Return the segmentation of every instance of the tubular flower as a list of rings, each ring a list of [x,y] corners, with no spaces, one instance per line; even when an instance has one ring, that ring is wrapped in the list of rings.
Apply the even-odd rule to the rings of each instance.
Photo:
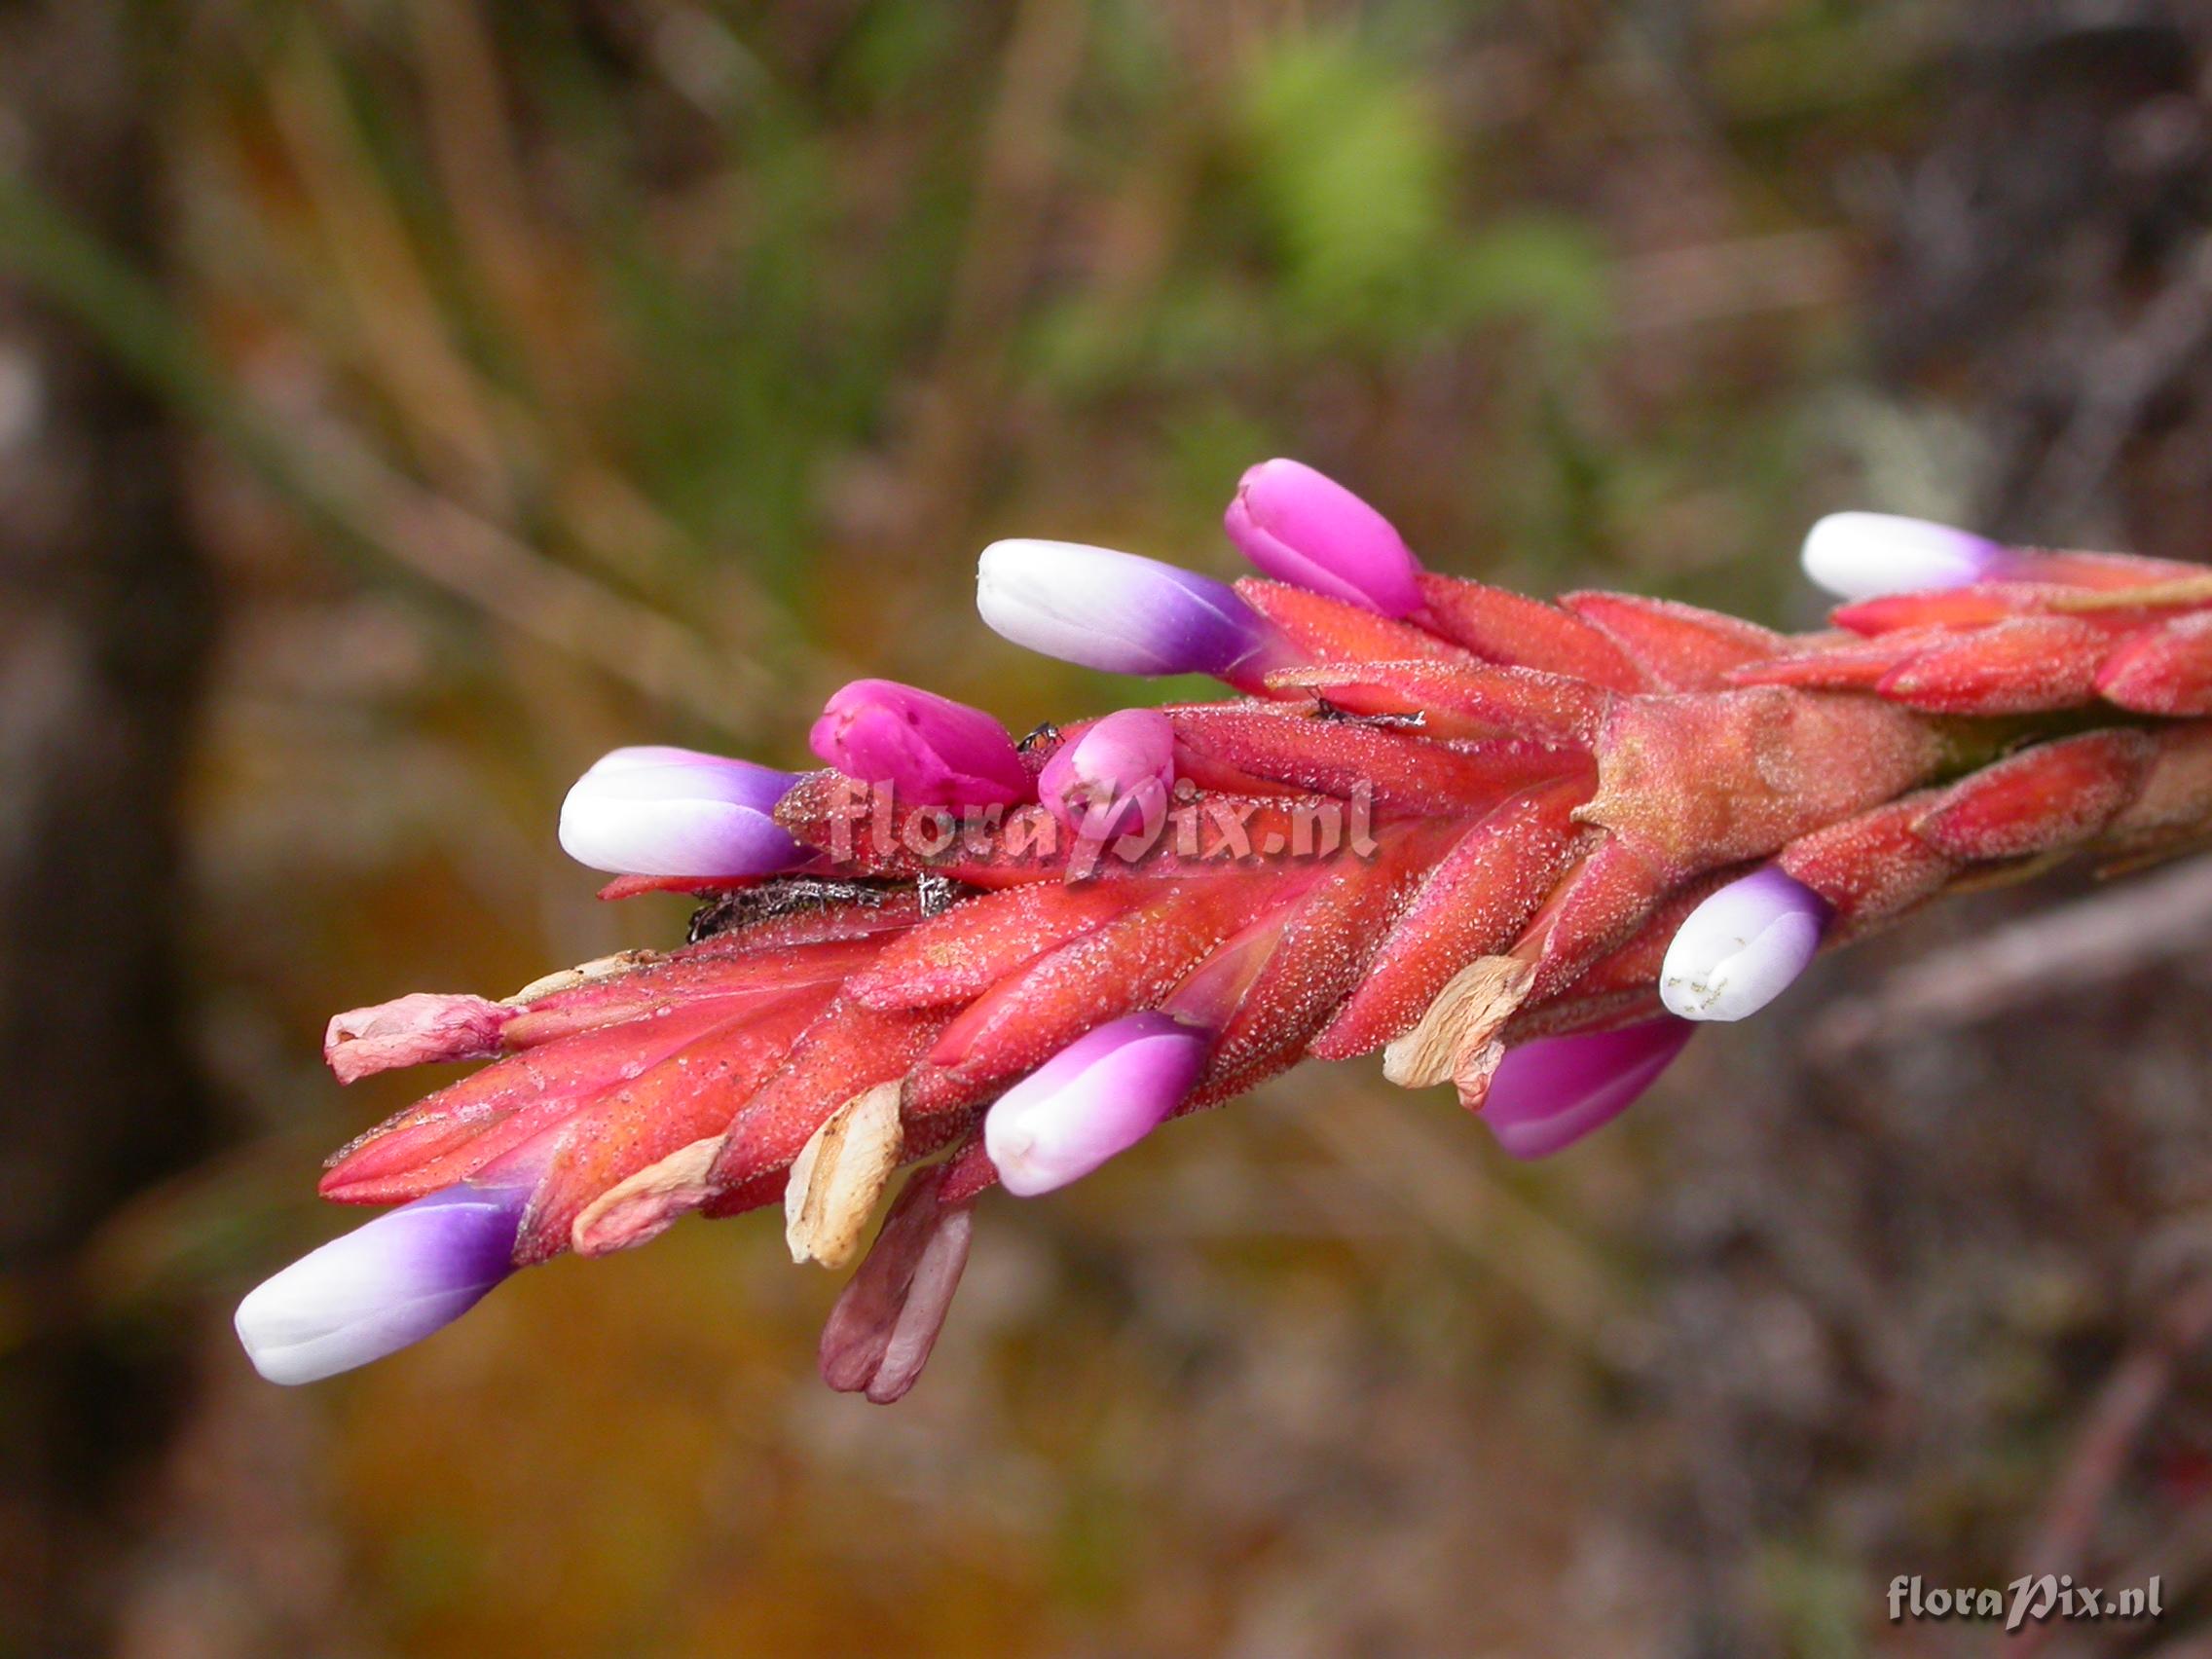
[[[804,851],[774,823],[774,807],[795,779],[794,775],[746,761],[665,746],[616,749],[593,764],[572,787],[560,809],[560,845],[578,863],[608,872],[652,876],[754,876],[789,869],[805,859]]]
[[[1895,593],[1953,588],[2003,575],[2007,550],[1984,537],[1928,521],[1882,513],[1843,512],[1821,518],[1808,534],[1801,553],[1805,574],[1825,591],[1849,601]]]
[[[683,1216],[782,1207],[794,1259],[846,1262],[899,1167],[916,1165],[829,1322],[820,1361],[831,1385],[887,1401],[910,1387],[943,1323],[986,1189],[1042,1192],[1077,1178],[1174,1116],[1224,1103],[1304,1059],[1380,1054],[1386,1078],[1417,1088],[1448,1083],[1516,1158],[1558,1152],[1622,1111],[1673,1059],[1700,1018],[1742,1018],[1781,992],[1815,954],[1889,924],[1954,888],[2032,874],[2074,853],[2139,865],[2212,836],[2212,571],[2129,556],[2005,549],[1968,537],[1903,558],[1896,529],[1824,633],[1793,637],[1679,604],[1586,591],[1546,603],[1404,565],[1419,603],[1397,615],[1364,574],[1351,598],[1258,577],[1228,587],[1146,560],[1060,543],[1000,542],[983,555],[978,605],[1007,637],[1094,667],[1150,674],[1205,669],[1244,694],[1041,730],[1021,747],[1018,785],[997,736],[946,739],[922,719],[861,759],[861,724],[922,694],[860,691],[820,744],[852,772],[976,781],[977,795],[907,813],[839,770],[792,777],[675,751],[622,751],[588,773],[562,815],[565,846],[635,877],[608,894],[675,886],[702,897],[689,944],[590,962],[502,998],[408,997],[334,1020],[327,1052],[343,1078],[427,1059],[490,1059],[335,1156],[321,1187],[335,1200],[409,1206],[276,1278],[240,1309],[241,1335],[272,1375],[318,1376],[424,1335],[510,1267],[640,1244]],[[1232,521],[1342,576],[1338,544],[1264,498],[1291,475],[1260,468]],[[461,1276],[410,1277],[396,1247],[452,1206],[474,1215]],[[1830,520],[1815,564],[1833,576],[1881,535]],[[1165,795],[1159,813],[1126,810],[1135,793]]]
[[[1245,684],[1274,662],[1279,648],[1272,629],[1227,585],[1157,561],[1093,545],[1017,538],[987,546],[978,564],[978,609],[985,623],[1008,640],[1051,657],[1107,672],[1154,676],[1198,673]]]
[[[1064,830],[1098,841],[1132,833],[1164,817],[1173,784],[1174,726],[1167,717],[1156,710],[1136,709],[1110,714],[1060,744],[1038,776],[1038,793],[1043,804]]]
[[[1164,1014],[1148,1012],[1124,1016],[1079,1039],[999,1097],[983,1118],[983,1143],[1007,1191],[1025,1198],[1042,1195],[1086,1175],[1146,1136],[1173,1111],[1196,1082],[1205,1059],[1206,1038]]]
[[[1612,1121],[1645,1092],[1687,1043],[1695,1028],[1680,1019],[1661,1018],[1607,1031],[1538,1039],[1515,1048],[1499,1062],[1482,1116],[1503,1151],[1518,1159],[1536,1159],[1563,1150]]]
[[[1929,521],[1890,514],[1855,511],[1830,514],[1818,521],[1806,536],[1801,557],[1804,573],[1821,588],[1847,601],[1951,589],[1997,581],[2047,581],[2067,585],[2120,588],[2142,586],[2162,576],[2185,578],[2201,574],[2201,568],[2123,555],[2059,552],[2009,546],[1975,534]]]
[[[925,690],[881,679],[853,682],[831,697],[810,732],[810,748],[827,764],[859,781],[889,784],[905,800],[919,804],[1008,804],[1027,797],[1033,783],[1014,743],[1000,722],[982,711]]]
[[[1419,564],[1389,521],[1357,496],[1313,469],[1294,461],[1275,459],[1247,470],[1224,518],[1230,540],[1265,574],[1395,618],[1419,608]]]
[[[255,1368],[270,1381],[287,1384],[313,1382],[356,1367],[424,1339],[461,1315],[514,1270],[511,1257],[524,1194],[517,1189],[461,1185],[420,1198],[320,1247],[254,1289],[240,1306],[234,1323]]]
[[[1661,997],[1670,1012],[1684,1019],[1734,1021],[1757,1012],[1788,988],[1814,959],[1831,913],[1827,901],[1776,866],[1769,866],[1720,888],[1694,909],[1671,940],[1659,975]]]

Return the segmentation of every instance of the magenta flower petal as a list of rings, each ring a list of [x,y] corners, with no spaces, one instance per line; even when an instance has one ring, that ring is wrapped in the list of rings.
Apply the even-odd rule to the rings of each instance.
[[[1613,1120],[1641,1095],[1683,1049],[1696,1027],[1687,1021],[1664,1017],[1612,1031],[1534,1040],[1508,1051],[1493,1078],[1480,1115],[1507,1155],[1534,1160],[1560,1151]]]
[[[1407,615],[1421,605],[1416,578],[1420,567],[1391,523],[1363,499],[1319,472],[1295,461],[1275,458],[1246,470],[1224,519],[1231,539],[1256,567],[1272,577],[1394,617]]]
[[[1197,1081],[1210,1046],[1206,1035],[1162,1014],[1148,1012],[1111,1022],[1084,1036],[1013,1088],[989,1109],[984,1125],[985,1147],[1007,1191],[1022,1197],[1037,1196],[1069,1184],[1141,1140],[1172,1112]]]
[[[977,607],[984,622],[1003,637],[1048,656],[1107,672],[1155,676],[1196,672],[1254,684],[1267,671],[1289,661],[1273,629],[1224,584],[1151,559],[1084,544],[1029,539],[996,541],[984,550],[978,565]]]
[[[257,1371],[271,1382],[290,1384],[316,1381],[361,1365],[418,1342],[457,1319],[512,1271],[511,1254],[528,1193],[524,1187],[485,1188],[461,1184],[392,1210],[308,1254],[250,1292],[235,1314],[236,1330]]]
[[[1013,803],[1027,799],[1032,782],[1013,738],[999,721],[983,711],[918,688],[884,680],[859,680],[847,685],[830,698],[808,738],[814,754],[845,775],[866,783],[891,785],[899,798],[907,803],[975,806]]]
[[[1089,839],[1103,840],[1132,832],[1157,821],[1165,812],[1174,781],[1173,726],[1158,710],[1134,709],[1107,715],[1054,752],[1038,778],[1039,799],[1063,827]]]
[[[753,763],[672,747],[619,749],[599,759],[572,787],[562,807],[558,836],[569,855],[588,866],[616,873],[658,876],[730,877],[772,873],[802,864],[807,854],[772,820],[775,805],[795,780],[795,775]]]

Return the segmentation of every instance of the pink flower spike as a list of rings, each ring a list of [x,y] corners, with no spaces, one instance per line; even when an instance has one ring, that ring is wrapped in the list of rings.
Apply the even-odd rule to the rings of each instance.
[[[520,1011],[517,1007],[467,994],[414,993],[375,1006],[350,1011],[333,1016],[326,1029],[323,1057],[342,1085],[382,1071],[423,1064],[487,1058],[498,1053],[501,1030]]]
[[[1174,780],[1172,724],[1164,715],[1153,709],[1133,709],[1107,715],[1053,753],[1037,780],[1041,802],[1061,826],[1087,839],[1105,840],[1159,823],[1166,810]]]
[[[832,696],[809,733],[812,752],[837,770],[866,784],[889,784],[905,803],[978,807],[1026,800],[1031,778],[1009,732],[987,713],[931,692],[886,680],[854,681]]]
[[[1422,604],[1416,578],[1421,567],[1389,521],[1357,496],[1321,473],[1293,460],[1273,459],[1246,470],[1224,519],[1228,535],[1240,551],[1269,576],[1393,617],[1408,615]]]
[[[807,853],[775,824],[772,813],[796,775],[745,761],[664,746],[616,749],[593,764],[570,791],[561,810],[559,837],[570,856],[587,866],[619,874],[682,877],[733,877],[773,873],[804,863]]]
[[[308,1254],[250,1292],[238,1309],[234,1326],[255,1368],[268,1381],[288,1384],[313,1382],[359,1366],[418,1342],[454,1321],[512,1272],[511,1254],[528,1193],[527,1187],[483,1187],[463,1183],[392,1210]]]
[[[1530,1161],[1563,1150],[1613,1120],[1642,1094],[1683,1049],[1696,1027],[1688,1021],[1668,1017],[1604,1032],[1539,1039],[1509,1049],[1493,1078],[1480,1115],[1506,1154]]]
[[[1118,1019],[1084,1036],[1013,1088],[988,1110],[984,1125],[985,1147],[1007,1191],[1021,1197],[1039,1196],[1080,1179],[1145,1137],[1172,1112],[1197,1081],[1210,1046],[1208,1036],[1162,1014],[1148,1012]]]

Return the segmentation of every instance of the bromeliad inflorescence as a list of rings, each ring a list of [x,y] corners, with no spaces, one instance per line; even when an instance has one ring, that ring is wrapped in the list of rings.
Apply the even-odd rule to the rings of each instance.
[[[1276,460],[1247,473],[1226,517],[1230,537],[1269,577],[1225,585],[1147,559],[1066,542],[1001,541],[981,555],[978,603],[985,621],[1017,644],[1108,672],[1214,675],[1243,694],[1229,701],[1122,711],[1015,741],[987,716],[917,688],[865,680],[834,696],[810,736],[827,769],[799,775],[677,749],[621,749],[591,767],[562,806],[562,845],[618,878],[607,895],[680,889],[705,900],[683,947],[635,951],[555,975],[506,999],[418,994],[333,1019],[325,1054],[342,1081],[423,1061],[491,1060],[339,1152],[321,1182],[334,1200],[401,1206],[281,1272],[244,1300],[237,1326],[258,1368],[280,1382],[319,1379],[408,1345],[452,1320],[516,1267],[641,1244],[687,1213],[725,1217],[782,1202],[793,1259],[848,1264],[896,1171],[915,1164],[825,1329],[821,1366],[832,1385],[893,1400],[918,1376],[958,1284],[977,1198],[995,1184],[1027,1198],[1079,1179],[1175,1116],[1224,1102],[1303,1059],[1381,1052],[1386,1076],[1411,1088],[1450,1083],[1514,1157],[1555,1153],[1625,1110],[1705,1020],[1743,1018],[1777,997],[1815,957],[1966,883],[2028,874],[2083,850],[2137,863],[2212,837],[2212,572],[2139,557],[2012,549],[1940,527],[1859,513],[1824,520],[1806,542],[1808,571],[1846,600],[1829,632],[1794,637],[1682,605],[1593,591],[1544,603],[1423,570],[1380,513],[1309,468]]]

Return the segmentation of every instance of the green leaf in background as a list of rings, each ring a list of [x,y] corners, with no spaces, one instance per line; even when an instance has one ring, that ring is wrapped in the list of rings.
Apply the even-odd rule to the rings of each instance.
[[[1256,182],[1294,303],[1326,328],[1401,337],[1432,322],[1423,304],[1450,244],[1445,131],[1422,85],[1348,36],[1291,36],[1254,59],[1241,101]]]
[[[1542,324],[1553,336],[1586,342],[1611,322],[1610,263],[1604,247],[1589,225],[1561,214],[1530,210],[1481,226],[1451,259],[1443,304],[1447,313],[1467,324],[1521,317]]]

